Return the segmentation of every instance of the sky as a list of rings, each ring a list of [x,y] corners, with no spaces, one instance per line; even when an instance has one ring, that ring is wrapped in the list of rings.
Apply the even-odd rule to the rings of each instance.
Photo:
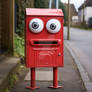
[[[85,1],[83,0],[70,0],[70,2],[74,4],[77,10],[78,10],[79,6]],[[67,0],[61,0],[62,2],[67,3],[69,1]]]

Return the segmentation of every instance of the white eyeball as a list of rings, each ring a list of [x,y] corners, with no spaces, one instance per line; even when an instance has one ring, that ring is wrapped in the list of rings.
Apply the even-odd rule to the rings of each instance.
[[[43,30],[44,26],[43,21],[41,19],[36,18],[32,19],[29,23],[29,28],[31,32],[35,33],[39,33]]]
[[[48,32],[53,33],[58,33],[59,32],[61,28],[61,24],[59,20],[55,19],[52,19],[48,21],[46,25],[46,29],[47,27]]]

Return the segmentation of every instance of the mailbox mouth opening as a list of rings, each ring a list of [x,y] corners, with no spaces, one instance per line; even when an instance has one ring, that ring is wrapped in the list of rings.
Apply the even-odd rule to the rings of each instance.
[[[60,40],[31,40],[31,44],[34,46],[56,46],[60,45]]]
[[[38,45],[43,44],[43,45],[50,44],[54,45],[52,44],[57,45],[58,43],[58,41],[34,41],[34,44],[40,44]]]

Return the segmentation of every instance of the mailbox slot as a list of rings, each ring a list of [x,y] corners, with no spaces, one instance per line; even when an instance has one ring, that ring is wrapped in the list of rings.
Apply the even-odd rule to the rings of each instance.
[[[42,44],[46,44],[44,45],[49,44],[58,44],[58,42],[56,41],[34,41],[34,44],[40,44],[38,45]]]
[[[33,40],[29,41],[31,42],[31,45],[36,46],[59,46],[60,45],[60,41],[58,40],[45,40],[39,39],[41,40]]]

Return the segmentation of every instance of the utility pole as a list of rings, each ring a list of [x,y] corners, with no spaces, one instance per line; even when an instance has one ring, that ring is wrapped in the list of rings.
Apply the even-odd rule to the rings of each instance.
[[[85,26],[85,8],[86,0],[84,0],[83,11],[83,26]]]
[[[70,40],[70,0],[68,0],[68,20],[67,33],[67,40]]]

